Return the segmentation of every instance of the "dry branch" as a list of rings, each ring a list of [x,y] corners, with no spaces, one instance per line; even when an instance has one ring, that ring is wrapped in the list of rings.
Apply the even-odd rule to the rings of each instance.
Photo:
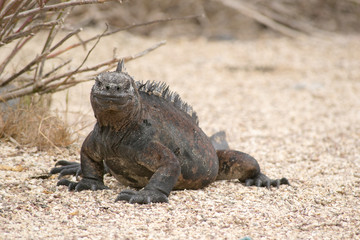
[[[218,0],[218,1],[226,6],[234,9],[240,12],[244,15],[253,19],[273,29],[274,30],[279,32],[285,35],[293,38],[297,38],[305,36],[306,35],[302,32],[295,30],[284,25],[279,23],[255,10],[250,5],[246,3],[233,0]]]
[[[305,34],[315,36],[319,38],[323,38],[325,39],[334,35],[334,34],[331,33],[326,31],[321,30],[310,25],[309,23],[298,21],[293,20],[289,17],[284,16],[280,14],[275,13],[271,8],[267,8],[263,7],[258,9],[259,12],[261,12],[265,15],[277,22],[282,24],[283,26],[287,26],[292,29],[299,31]]]
[[[79,68],[75,70],[71,71],[49,78],[45,78],[40,81],[36,88],[34,85],[28,85],[25,87],[21,87],[13,89],[0,95],[0,100],[5,101],[27,95],[31,93],[36,93],[42,94],[52,92],[58,90],[63,90],[82,82],[89,81],[89,79],[76,80],[74,79],[68,81],[73,75],[86,72],[93,72],[104,67],[108,67],[103,70],[107,70],[115,65],[120,59],[124,59],[126,63],[127,62],[136,59],[145,55],[158,48],[166,43],[166,41],[162,41],[136,54],[119,58],[115,57],[112,59],[96,65],[89,67]]]
[[[106,2],[115,1],[113,0],[80,0],[82,1],[78,1],[64,2],[60,3],[41,7],[22,12],[18,14],[14,14],[4,17],[3,20],[7,20],[16,16],[18,18],[23,18],[28,16],[50,11],[57,11],[68,8],[74,6],[84,5],[95,4],[101,4]]]
[[[34,36],[32,35],[33,36],[29,36],[23,40],[18,42],[15,47],[14,47],[12,51],[1,64],[0,67],[0,76],[1,76],[5,68],[12,59],[19,51],[19,50],[23,48],[28,41]],[[0,85],[1,88],[1,84]],[[1,83],[1,80],[0,82]]]
[[[102,35],[103,36],[109,36],[119,32],[124,31],[130,30],[134,28],[146,26],[154,24],[156,24],[173,21],[186,20],[198,18],[203,17],[202,15],[192,15],[188,16],[175,18],[171,18],[159,19],[141,23],[135,24],[133,24],[120,28],[110,31]],[[54,53],[47,56],[48,59],[56,57],[65,52],[69,50],[77,47],[86,45],[87,43],[97,39],[100,35],[100,34],[80,42],[72,45],[68,47],[67,48]]]
[[[142,26],[172,21],[192,19],[201,16],[188,16],[184,17],[160,19],[141,23],[134,24],[110,31],[106,31],[88,39],[82,40],[78,34],[82,29],[80,28],[74,30],[69,33],[56,42],[55,41],[58,32],[64,28],[64,22],[67,16],[70,12],[73,6],[88,4],[102,3],[115,0],[106,0],[66,1],[57,4],[47,5],[48,0],[16,0],[8,2],[5,1],[5,5],[3,9],[0,13],[0,47],[8,44],[17,41],[12,50],[5,58],[0,67],[0,87],[12,84],[11,90],[3,91],[0,95],[0,101],[6,101],[16,98],[36,93],[41,94],[62,90],[87,80],[76,80],[75,77],[82,73],[89,73],[97,71],[99,69],[110,69],[121,58],[114,57],[107,61],[91,67],[84,67],[86,60],[101,38],[105,36],[109,36],[119,32]],[[27,62],[25,66],[6,76],[3,75],[5,68],[8,64],[20,51],[29,40],[41,30],[47,30],[47,38],[42,48],[42,51]],[[78,46],[84,46],[93,40],[97,40],[80,65],[73,70],[68,71],[64,73],[56,73],[71,62],[71,60],[65,61],[44,74],[45,65],[48,60],[56,57]],[[161,42],[137,54],[122,58],[126,61],[138,58],[163,45],[166,42]],[[64,48],[65,49],[57,50],[68,40],[75,36],[81,40],[77,43]],[[33,77],[24,77],[25,73],[33,73]],[[46,13],[46,18],[43,17],[43,13]]]
[[[0,46],[4,45],[16,39],[28,36],[29,35],[34,34],[40,30],[42,30],[45,28],[54,26],[59,24],[59,22],[57,21],[50,21],[50,22],[38,24],[39,25],[35,25],[29,29],[25,31],[19,32],[16,33],[3,39],[1,43],[0,42]]]
[[[0,81],[0,87],[7,85],[9,83],[27,71],[29,71],[34,65],[38,63],[50,53],[46,52],[35,58],[23,68],[19,71],[7,79]]]

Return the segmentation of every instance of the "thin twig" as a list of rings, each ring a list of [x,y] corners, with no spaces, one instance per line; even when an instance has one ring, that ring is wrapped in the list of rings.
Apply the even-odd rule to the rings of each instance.
[[[71,77],[80,70],[80,68],[84,65],[91,53],[95,48],[99,42],[101,38],[106,32],[108,30],[108,26],[106,26],[106,28],[103,33],[103,34],[99,36],[99,37],[91,49],[90,49],[85,57],[82,62],[75,71],[64,79],[64,81],[62,81],[62,84],[67,83],[68,79]]]
[[[35,16],[29,16],[18,29],[16,32],[17,33],[21,31],[33,21]]]
[[[21,146],[14,138],[4,132],[1,133],[7,138],[14,144],[18,147]]]
[[[3,40],[0,45],[1,46],[6,44],[16,39],[28,36],[28,35],[33,34],[47,27],[55,26],[55,25],[59,24],[59,21],[55,21],[57,20],[53,21],[52,21],[35,25],[33,26],[29,29],[25,31],[19,32],[11,35],[3,39]]]
[[[8,12],[10,10],[14,8],[14,5],[18,3],[17,1],[13,1],[9,2],[9,4],[4,6],[5,7],[1,8],[0,19],[2,23],[3,18]],[[2,3],[5,4],[5,2]]]
[[[277,22],[296,30],[306,34],[309,35],[316,36],[316,37],[325,39],[333,36],[335,35],[331,33],[326,31],[321,30],[312,26],[308,23],[303,22],[299,21],[295,21],[288,17],[283,16],[272,11],[271,8],[267,7],[263,7],[258,9],[258,11]]]
[[[30,94],[37,93],[41,94],[61,90],[77,84],[85,80],[74,79],[74,76],[86,72],[90,73],[99,69],[109,69],[121,59],[114,57],[112,59],[91,67],[83,67],[86,61],[102,37],[111,35],[121,31],[128,30],[133,28],[171,21],[193,19],[201,16],[190,16],[175,18],[160,19],[138,24],[134,24],[108,32],[104,31],[103,33],[83,41],[80,38],[80,42],[55,53],[66,41],[81,31],[81,29],[77,29],[69,33],[53,46],[55,37],[62,26],[61,21],[62,16],[66,17],[69,12],[64,13],[64,9],[78,5],[108,2],[114,0],[86,0],[84,1],[76,0],[69,2],[67,1],[46,6],[47,0],[26,0],[24,1],[16,1],[21,4],[15,5],[13,10],[1,13],[4,18],[2,19],[6,29],[0,33],[7,37],[3,40],[3,45],[25,36],[25,39],[19,40],[15,47],[5,60],[11,60],[19,51],[32,37],[39,29],[43,29],[49,26],[52,26],[42,50],[41,54],[35,57],[24,67],[13,74],[6,78],[0,79],[0,87],[8,84],[29,71],[35,73],[35,77],[26,82],[22,82],[19,87],[3,93],[0,98],[4,101]],[[62,74],[54,75],[58,70],[62,68],[70,62],[70,60],[56,67],[44,75],[43,72],[46,60],[57,56],[62,53],[66,52],[73,48],[81,45],[85,47],[87,43],[94,40],[97,40],[94,45],[87,53],[81,64],[74,70],[68,71]],[[56,11],[60,11],[55,21],[45,23],[44,21],[37,25],[29,25],[32,20],[39,18],[39,13],[45,12]],[[125,62],[143,56],[166,43],[163,41],[141,52],[131,56],[124,57]],[[8,62],[2,62],[0,74],[3,72]],[[53,16],[57,13],[52,12],[49,16]],[[19,23],[21,17],[25,19]],[[17,28],[18,24],[21,27]]]
[[[76,38],[78,39],[80,43],[83,47],[84,51],[86,51],[87,47],[86,49],[86,44],[83,40],[79,34],[76,34]]]
[[[49,32],[49,34],[44,46],[43,47],[42,53],[47,52],[51,53],[51,49],[49,52],[49,50],[55,37],[59,31],[60,29],[60,25],[56,25],[52,27],[52,28]],[[36,86],[41,78],[42,78],[43,69],[45,65],[46,58],[42,58],[37,65],[37,69],[36,69],[34,78],[35,86],[36,88]],[[61,21],[60,20],[63,15],[63,11],[60,11],[60,12],[57,17],[57,21]],[[70,13],[68,11],[66,15],[66,12],[64,18]]]
[[[76,35],[84,29],[80,28],[74,30],[68,34],[62,39],[54,46],[50,49],[50,52],[52,52],[59,47],[67,40],[71,38],[72,36]]]
[[[55,148],[60,152],[62,151],[47,137],[41,130],[42,125],[43,121],[47,119],[48,118],[50,117],[48,117],[46,118],[45,119],[43,118],[41,119],[38,129],[38,133],[46,139],[44,140],[47,140],[50,144],[51,145]]]
[[[115,57],[112,59],[96,65],[94,66],[81,69],[78,70],[77,73],[89,72],[90,71],[95,71],[103,67],[108,66],[113,67],[111,66],[115,64],[120,61],[119,60],[123,59],[127,62],[141,57],[160,47],[161,46],[166,44],[166,41],[162,41],[158,43],[136,54],[129,56],[118,58]]]
[[[131,60],[136,59],[143,56],[156,49],[160,47],[161,46],[166,44],[166,41],[164,40],[162,41],[161,41],[153,46],[146,49],[141,52],[138,53],[134,55],[129,57],[125,57],[124,60],[125,61],[127,61]]]
[[[68,60],[65,62],[57,66],[53,69],[44,75],[44,78],[50,77],[49,76],[57,71],[71,62],[73,60],[69,59],[71,60]]]
[[[146,22],[142,23],[134,24],[124,27],[110,31],[107,33],[103,35],[103,37],[107,36],[112,35],[119,32],[128,30],[139,27],[155,24],[173,21],[185,20],[198,18],[204,16],[200,15],[189,15],[189,16],[174,18],[159,19]],[[61,54],[69,50],[85,44],[98,38],[101,35],[97,35],[95,36],[83,41],[84,42],[74,44],[64,49],[49,55],[47,58],[48,59],[56,57]]]
[[[100,4],[111,1],[115,1],[113,0],[80,0],[82,1],[78,1],[64,2],[60,3],[37,8],[25,11],[22,12],[17,15],[17,18],[23,18],[32,15],[44,12],[53,11],[57,11],[73,6],[83,5],[90,4]],[[15,15],[13,14],[6,16],[2,19],[6,20],[11,18]]]
[[[51,82],[52,82],[58,79],[55,79],[51,78],[50,80],[44,80],[36,82],[35,86],[30,86],[23,88],[18,91],[21,96],[23,96],[31,90],[34,92],[38,92],[39,89],[43,88],[43,87]],[[38,62],[45,58],[45,57],[48,53],[48,50],[44,53],[36,58],[19,72],[8,79],[2,82],[0,82],[0,86],[6,85],[7,83],[11,81],[19,75],[26,71],[32,66]],[[76,70],[66,73],[68,74],[62,77],[67,77],[63,80],[58,84],[63,84],[67,82],[70,77],[74,74],[81,68],[88,58],[90,54],[94,49],[100,40],[101,39],[101,35],[100,35],[97,42],[94,45],[87,54],[84,60],[83,61]],[[16,94],[15,95],[16,90],[11,93],[5,94],[5,96],[0,96],[1,101],[6,101],[13,98],[19,97],[21,97]],[[104,32],[104,34],[107,30],[107,28]]]
[[[43,8],[45,4],[42,0],[37,0],[37,2],[40,8]]]
[[[0,95],[0,100],[3,101],[8,101],[8,100],[24,96],[30,93],[38,92],[40,94],[46,93],[59,90],[63,90],[77,84],[82,82],[89,81],[89,79],[66,82],[64,80],[58,81],[60,79],[70,77],[74,75],[74,71],[69,71],[69,72],[55,76],[49,79],[43,79],[39,85],[42,87],[36,89],[33,85],[25,87],[20,87],[10,92],[6,92]],[[136,54],[129,56],[118,58],[114,58],[105,62],[96,65],[91,67],[87,67],[82,69],[77,69],[76,74],[87,72],[95,71],[105,66],[113,65],[123,58],[127,62],[141,57],[145,55],[158,48],[166,43],[166,41],[162,41]],[[61,84],[66,84],[66,86]]]
[[[12,59],[18,52],[33,36],[28,36],[27,38],[22,41],[18,41],[18,42],[15,47],[14,47],[12,51],[2,63],[1,62],[0,69],[0,76],[1,76],[5,68]],[[6,84],[6,83],[2,85],[2,82],[0,82],[0,87]],[[9,83],[11,81],[10,79]]]
[[[233,0],[219,0],[217,1],[221,3],[224,5],[234,9],[240,12],[246,16],[251,18],[285,35],[293,38],[297,38],[305,36],[305,34],[299,31],[297,31],[279,23],[270,18],[265,16],[259,12],[251,8],[249,4],[245,4],[244,2],[240,2]]]
[[[55,83],[48,85],[46,89],[40,93],[39,93],[40,95],[44,94],[51,93],[59,91],[65,90],[76,85],[80,83],[84,82],[86,81],[76,80],[78,81],[73,81],[65,83],[62,83],[60,86],[59,83]]]
[[[49,77],[49,76],[57,71],[71,62],[72,60],[70,59],[56,67],[47,73],[46,73],[44,77],[43,77],[44,79]],[[15,91],[18,91],[19,89],[23,89],[28,87],[32,85],[33,85],[33,79],[31,78],[32,79],[27,79],[25,80],[24,78],[24,82],[27,81],[28,83],[23,85],[20,87],[8,90],[9,93],[11,93]]]
[[[46,52],[38,56],[34,59],[22,69],[7,79],[4,80],[0,82],[0,87],[1,87],[7,84],[13,80],[27,71],[31,69],[32,65],[33,66],[44,58],[50,53]]]
[[[18,8],[17,8],[15,13],[10,16],[6,16],[2,19],[2,21],[6,21],[7,20],[6,18],[8,17],[9,21],[6,22],[5,26],[3,26],[3,29],[0,34],[0,39],[1,39],[8,34],[5,33],[8,33],[12,31],[12,30],[15,26],[17,21],[19,20],[18,15],[21,14],[21,9],[26,5],[28,5],[31,0],[26,0],[28,1],[22,1],[22,2]]]

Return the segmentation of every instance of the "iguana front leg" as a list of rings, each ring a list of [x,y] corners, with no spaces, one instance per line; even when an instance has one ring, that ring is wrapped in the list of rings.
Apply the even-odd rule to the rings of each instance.
[[[175,185],[180,175],[181,171],[180,163],[173,152],[169,149],[163,145],[157,142],[154,142],[149,144],[145,150],[140,156],[140,160],[139,164],[145,167],[154,172],[147,185],[142,189],[138,191],[130,190],[125,190],[121,192],[118,196],[115,201],[123,200],[132,203],[146,204],[150,203],[163,202],[168,202],[168,197],[171,191]]]
[[[81,158],[81,162],[80,167],[83,177],[79,182],[73,182],[66,179],[61,179],[63,180],[58,181],[57,185],[63,185],[68,186],[69,190],[71,191],[75,190],[76,191],[91,190],[96,191],[94,190],[99,190],[108,189],[108,187],[104,185],[103,179],[104,171],[104,165],[102,160],[96,160],[92,158],[90,154],[94,149],[94,145],[92,144],[91,137],[88,137],[84,142],[82,147],[80,156]]]
[[[50,170],[50,174],[55,174],[59,173],[58,179],[59,178],[60,179],[64,177],[64,176],[71,175],[76,176],[77,179],[80,175],[82,178],[82,173],[81,166],[79,162],[68,161],[64,160],[58,160],[60,161],[56,162],[55,167]],[[104,162],[104,174],[110,174],[110,172],[106,164]]]

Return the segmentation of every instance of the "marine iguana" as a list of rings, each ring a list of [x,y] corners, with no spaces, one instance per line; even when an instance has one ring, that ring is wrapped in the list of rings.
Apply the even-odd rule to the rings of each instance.
[[[203,188],[216,180],[238,179],[247,186],[269,187],[289,183],[286,178],[273,180],[264,175],[260,170],[258,162],[251,156],[242,152],[229,149],[223,132],[219,132],[210,138],[205,135],[198,125],[198,118],[191,106],[182,101],[178,94],[170,91],[168,86],[163,83],[134,81],[132,77],[124,71],[124,62],[120,61],[115,72],[103,72],[97,76],[91,91],[91,104],[97,121],[93,129],[84,141],[81,150],[81,164],[65,161],[58,162],[56,167],[51,170],[51,174],[60,173],[60,176],[82,174],[82,179],[78,182],[73,182],[66,179],[59,180],[58,185],[67,185],[70,191],[95,190],[107,189],[103,181],[103,175],[107,171],[123,184],[140,190],[136,191],[128,189],[124,190],[117,196],[116,201],[122,200],[132,203],[145,204],[159,202],[168,202],[168,196],[173,189],[198,189]]]

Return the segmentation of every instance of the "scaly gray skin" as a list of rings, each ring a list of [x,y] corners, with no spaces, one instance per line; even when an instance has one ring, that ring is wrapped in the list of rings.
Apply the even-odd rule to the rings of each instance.
[[[254,185],[261,187],[279,186],[281,184],[290,184],[286,178],[272,180],[261,173],[259,165],[253,157],[239,151],[229,150],[222,131],[209,139],[199,127],[196,114],[191,107],[184,103],[176,93],[171,93],[165,84],[135,82],[127,73],[123,72],[123,62],[120,62],[115,72],[106,72],[98,75],[91,92],[91,103],[97,122],[93,130],[86,138],[81,149],[81,165],[65,161],[58,162],[59,167],[52,169],[51,173],[58,173],[62,176],[70,174],[82,174],[82,179],[78,182],[72,182],[65,179],[59,180],[58,185],[65,185],[74,191],[107,189],[103,182],[103,175],[107,170],[122,184],[141,190],[123,190],[116,199],[141,204],[156,202],[167,202],[170,192],[174,189],[197,189],[205,187],[216,180],[231,179],[238,179],[247,186]]]

